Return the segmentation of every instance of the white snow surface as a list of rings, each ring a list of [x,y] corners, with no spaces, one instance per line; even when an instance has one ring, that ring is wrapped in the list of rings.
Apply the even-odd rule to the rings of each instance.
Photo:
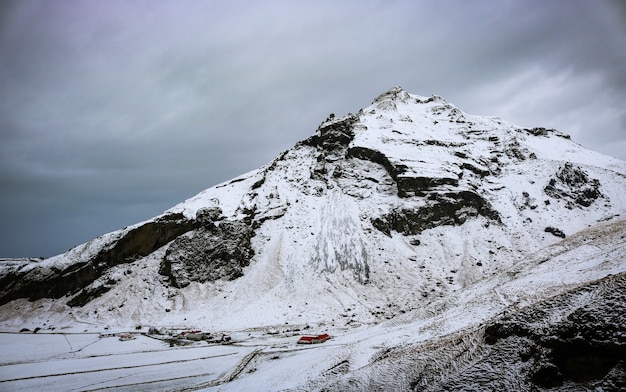
[[[328,153],[320,162],[318,148],[301,142],[265,166],[204,191],[163,213],[179,212],[193,220],[201,207],[219,207],[225,219],[238,220],[251,208],[262,222],[251,241],[255,254],[241,277],[231,281],[195,282],[181,289],[172,288],[158,271],[168,245],[138,260],[114,267],[94,286],[111,277],[117,281],[115,287],[82,307],[67,307],[68,298],[12,301],[0,307],[1,346],[0,390],[40,390],[42,385],[53,385],[47,390],[94,390],[114,387],[118,390],[318,390],[341,368],[343,372],[368,372],[373,361],[388,348],[429,344],[448,337],[472,333],[510,307],[525,307],[577,286],[626,271],[626,163],[588,150],[556,131],[539,136],[496,118],[466,114],[440,97],[421,97],[394,87],[356,115],[354,137],[347,148],[362,147],[383,153],[392,164],[407,166],[402,175],[458,179],[458,185],[439,184],[428,192],[468,190],[481,195],[500,214],[501,224],[479,215],[460,225],[438,226],[410,236],[392,230],[389,236],[374,227],[371,220],[398,208],[418,208],[426,202],[423,196],[399,197],[397,185],[383,164]],[[171,348],[146,336],[130,342],[100,339],[96,333],[108,330],[131,331],[151,325],[179,329],[195,329],[232,334],[234,346],[197,345]],[[603,196],[587,207],[565,208],[566,200],[550,198],[543,191],[549,180],[568,161],[600,181]],[[61,255],[42,261],[1,261],[3,270],[29,270],[39,265],[57,269],[91,258],[100,249],[126,234],[132,227],[104,235]],[[323,344],[304,347],[295,345],[298,335],[328,333],[334,338]],[[562,239],[544,231],[547,226],[561,229],[567,237]],[[37,334],[12,334],[23,328],[42,328]],[[312,176],[312,169],[323,165],[322,178]],[[349,116],[329,120],[321,126],[344,121]],[[513,147],[526,159],[506,154]],[[402,389],[402,377],[394,381]]]

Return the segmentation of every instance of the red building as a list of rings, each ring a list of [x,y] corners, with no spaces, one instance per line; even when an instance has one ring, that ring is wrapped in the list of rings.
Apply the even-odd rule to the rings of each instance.
[[[321,334],[316,337],[316,339],[314,339],[313,343],[322,343],[330,339],[330,336],[327,334]]]
[[[330,339],[330,335],[326,334],[320,334],[322,335],[312,336],[301,336],[297,343],[300,344],[305,344],[322,343]]]

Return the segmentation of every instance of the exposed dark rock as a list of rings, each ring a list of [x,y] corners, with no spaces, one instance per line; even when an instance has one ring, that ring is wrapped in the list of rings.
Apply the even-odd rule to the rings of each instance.
[[[398,197],[423,196],[425,192],[435,187],[446,185],[458,186],[459,177],[435,177],[409,176],[403,175],[397,177]]]
[[[553,234],[553,235],[561,238],[565,238],[566,236],[563,231],[557,228],[551,227],[547,227],[543,230],[546,232]]]
[[[616,276],[610,276],[599,281],[552,298],[517,312],[513,312],[487,327],[484,334],[485,342],[493,346],[495,351],[489,356],[494,358],[505,350],[515,350],[520,352],[520,360],[533,362],[528,374],[530,382],[542,387],[549,388],[568,385],[571,390],[600,387],[610,391],[620,384],[623,388],[626,377],[626,273]],[[526,339],[524,344],[519,344],[519,337]],[[513,362],[506,366],[518,366]],[[557,318],[552,314],[563,314]],[[531,351],[524,347],[532,347]]]
[[[525,131],[535,136],[548,136],[551,134],[567,139],[570,139],[570,135],[564,134],[554,129],[549,129],[541,127],[535,127],[533,128],[528,128],[522,129]]]
[[[518,208],[521,210],[528,208],[532,210],[537,209],[538,205],[535,198],[531,197],[529,193],[527,192],[522,192],[523,200],[523,204]]]
[[[2,287],[0,294],[0,304],[4,304],[12,300],[19,298],[26,298],[33,300],[45,297],[57,298],[72,290],[78,285],[83,282],[88,281],[85,285],[94,280],[96,275],[94,266],[83,263],[80,266],[72,265],[64,271],[37,266],[26,273],[16,272],[6,274],[3,280],[8,283]],[[66,276],[76,277],[73,279],[67,279],[60,275],[64,272]],[[55,281],[59,282],[57,285]]]
[[[430,146],[447,147],[445,148],[458,147],[465,145],[465,143],[457,143],[449,142],[433,139],[429,139],[421,141],[418,143]]]
[[[319,180],[324,181],[328,173],[328,169],[326,168],[325,161],[321,158],[313,168],[311,172],[310,178],[315,180]],[[340,175],[341,171],[342,170],[335,170],[334,175],[336,176]],[[319,157],[322,158],[322,156]]]
[[[247,266],[254,253],[250,241],[255,232],[249,222],[241,221],[223,221],[216,225],[208,225],[197,229],[190,235],[180,236],[169,246],[160,267],[159,273],[169,277],[172,285],[179,288],[187,286],[193,281],[201,282],[214,281],[219,279],[232,280],[243,275],[243,268]]]
[[[201,208],[196,212],[196,220],[199,224],[203,226],[210,225],[214,222],[220,219],[222,212],[221,208],[217,207],[207,207]]]
[[[265,176],[263,176],[263,177],[254,183],[251,187],[252,190],[260,188],[264,183],[265,181]]]
[[[522,147],[516,139],[514,139],[510,142],[509,142],[504,151],[508,158],[520,161],[523,161],[529,158],[530,152],[526,149]]]
[[[417,195],[424,195],[425,192],[435,187],[443,185],[449,185],[458,186],[459,177],[429,177],[410,175],[406,174],[408,168],[404,165],[400,164],[394,164],[382,153],[378,151],[363,147],[350,147],[345,155],[350,158],[356,158],[370,161],[382,165],[394,181],[396,181],[398,190],[398,196],[404,198]]]
[[[500,222],[499,214],[490,205],[487,201],[477,194],[469,191],[462,191],[457,193],[431,194],[428,201],[428,205],[414,210],[404,209],[397,209],[372,221],[373,226],[390,236],[391,230],[408,235],[414,235],[431,228],[444,225],[462,225],[468,218],[480,215],[495,221]]]
[[[534,127],[536,128],[524,129],[524,130],[531,134],[535,136],[547,136],[549,132],[549,130],[545,128],[541,127]]]
[[[494,323],[486,327],[484,334],[484,339],[487,344],[492,345],[496,343],[500,339],[515,335],[515,336],[526,337],[530,336],[531,334],[530,330],[524,325],[513,323],[509,323],[510,319],[503,319],[500,321]]]
[[[542,363],[538,368],[532,375],[532,382],[537,385],[548,388],[552,388],[563,385],[563,376],[560,371],[559,367],[551,363]]]
[[[566,207],[572,209],[575,207],[588,207],[599,198],[604,196],[600,190],[600,182],[596,179],[592,179],[580,168],[568,162],[558,170],[555,177],[549,180],[549,183],[545,186],[544,191],[548,196],[557,199],[562,199],[566,201]]]
[[[372,162],[377,163],[383,166],[391,177],[395,180],[398,174],[402,173],[405,169],[400,170],[392,164],[384,154],[379,151],[371,149],[364,147],[360,147],[352,147],[347,150],[346,156],[349,158],[356,158]]]
[[[467,162],[464,162],[461,166],[462,169],[468,170],[472,172],[481,178],[486,176],[490,174],[489,170],[480,168]]]
[[[319,127],[315,135],[314,135],[302,142],[303,144],[315,147],[319,147],[327,151],[335,151],[347,147],[354,137],[354,131],[353,127],[359,116],[349,115],[337,120],[330,118]]]
[[[111,285],[99,285],[101,286],[93,287],[89,286],[83,289],[66,304],[69,306],[74,307],[78,306],[82,307],[83,306],[92,300],[111,290],[115,286]]]
[[[396,110],[397,108],[396,102],[400,102],[407,103],[410,99],[410,95],[400,87],[396,86],[378,96],[373,102],[373,104],[377,104],[378,108],[385,110]]]
[[[130,261],[147,255],[169,242],[180,235],[189,231],[198,226],[197,222],[188,220],[180,213],[164,215],[154,221],[150,222],[131,230],[112,245],[99,254],[95,259],[97,262],[104,263],[110,267]]]
[[[16,272],[0,292],[0,305],[18,298],[27,298],[32,301],[41,298],[59,298],[67,294],[75,293],[89,285],[111,267],[124,263],[130,262],[147,255],[184,233],[196,227],[198,223],[186,219],[182,214],[169,214],[134,228],[105,246],[91,259],[78,261],[62,270],[40,266],[34,268],[23,274]]]

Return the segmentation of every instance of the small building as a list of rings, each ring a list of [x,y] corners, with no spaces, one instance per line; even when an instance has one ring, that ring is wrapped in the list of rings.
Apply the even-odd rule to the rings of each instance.
[[[205,339],[205,335],[206,334],[202,333],[191,332],[184,335],[186,339],[194,341],[200,341]]]
[[[148,334],[153,335],[164,335],[168,334],[168,332],[166,328],[162,327],[151,326],[150,328],[149,326]]]
[[[135,335],[131,333],[123,333],[119,335],[119,340],[122,341],[127,341],[136,339]]]
[[[322,335],[318,335],[314,340],[313,343],[322,343],[330,339],[330,335],[326,334],[320,334]]]
[[[194,341],[198,341],[203,340],[205,339],[207,334],[199,330],[192,330],[188,331],[185,331],[181,332],[178,336],[183,339],[186,339]]]
[[[312,344],[314,339],[317,337],[311,336],[301,336],[297,343],[298,344]]]
[[[322,335],[312,336],[301,336],[297,343],[298,344],[313,344],[322,343],[330,339],[330,335],[326,334],[320,334]]]

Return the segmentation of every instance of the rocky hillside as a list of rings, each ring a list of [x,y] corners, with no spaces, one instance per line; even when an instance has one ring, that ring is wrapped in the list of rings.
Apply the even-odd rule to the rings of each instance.
[[[526,274],[534,274],[528,260],[538,265],[561,255],[559,248],[579,244],[581,255],[593,253],[577,235],[611,224],[623,239],[611,248],[618,259],[610,262],[599,255],[587,273],[572,271],[566,262],[559,261],[563,277],[574,276],[565,288],[557,279],[539,287],[534,300],[521,296],[530,308],[509,318],[493,319],[514,301],[508,298],[484,317],[492,321],[472,328],[471,335],[489,342],[480,352],[498,352],[502,357],[519,354],[521,369],[532,360],[536,385],[550,386],[570,376],[564,355],[548,359],[547,350],[572,350],[577,344],[597,339],[570,325],[586,324],[596,310],[571,316],[584,319],[558,319],[547,295],[578,296],[577,288],[607,279],[614,285],[624,284],[608,276],[626,271],[623,241],[626,206],[626,163],[588,150],[555,129],[517,127],[498,118],[470,115],[441,98],[416,96],[396,87],[380,95],[369,107],[341,117],[331,114],[308,139],[300,142],[263,167],[206,190],[150,220],[102,236],[47,260],[3,260],[0,271],[0,321],[5,327],[31,321],[51,329],[65,323],[194,325],[221,329],[276,328],[322,325],[345,328],[380,325],[397,320],[422,320],[424,312],[459,307],[459,298],[512,276],[523,263]],[[412,364],[423,355],[396,347],[370,365],[379,367],[400,355]],[[602,371],[624,355],[620,327],[607,364],[598,364]],[[348,373],[335,374],[336,385],[347,388],[355,377],[364,382],[350,364]],[[413,387],[429,385],[432,375],[422,368],[421,378],[406,381]],[[453,389],[467,382],[467,375],[439,381]],[[506,345],[524,343],[531,350],[517,353]],[[539,324],[555,338],[541,339]],[[465,324],[445,333],[467,333]],[[598,350],[590,343],[590,359]],[[590,288],[606,296],[613,292]],[[623,298],[618,297],[616,306],[623,306]],[[427,334],[437,338],[436,328]]]

